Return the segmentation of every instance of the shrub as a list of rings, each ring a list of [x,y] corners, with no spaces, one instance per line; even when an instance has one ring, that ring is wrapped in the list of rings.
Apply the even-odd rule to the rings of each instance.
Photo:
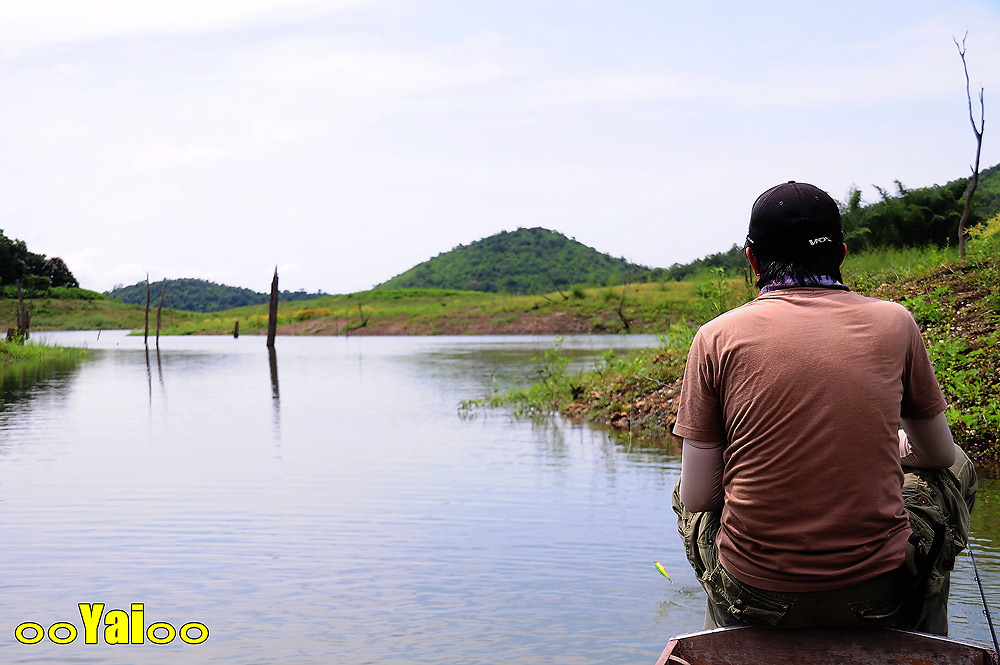
[[[293,316],[294,321],[304,321],[309,320],[316,317],[316,310],[309,308],[305,308],[298,310]]]

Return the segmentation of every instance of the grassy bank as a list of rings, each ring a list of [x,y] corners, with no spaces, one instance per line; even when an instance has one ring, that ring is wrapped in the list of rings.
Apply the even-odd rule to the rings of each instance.
[[[30,342],[23,344],[0,340],[0,369],[20,364],[43,363],[53,361],[70,361],[80,359],[86,355],[86,349],[57,347],[44,344]]]
[[[679,320],[701,320],[721,306],[709,298],[714,287],[707,278],[680,282],[646,283],[599,287],[575,286],[563,292],[529,296],[432,289],[377,290],[279,304],[278,333],[284,335],[451,335],[474,334],[563,334],[578,333],[663,332]],[[28,300],[33,330],[143,329],[145,308],[114,301],[78,301],[53,299]],[[231,334],[237,322],[242,334],[259,334],[267,330],[267,305],[258,305],[205,314],[164,309],[162,321],[164,335]],[[0,300],[0,328],[13,327],[16,314],[14,300]],[[155,327],[155,311],[151,313],[150,327]]]
[[[128,305],[118,301],[103,299],[69,299],[46,297],[46,298],[25,298],[26,308],[30,316],[31,329],[43,331],[66,330],[83,330],[142,329],[144,324],[144,307]],[[16,326],[17,299],[0,298],[0,331]],[[163,310],[163,325],[180,325],[186,322],[200,320],[205,316],[196,313],[171,310]],[[155,308],[150,314],[150,326],[155,328]]]
[[[278,317],[278,333],[297,335],[458,335],[481,334],[541,334],[659,332],[677,320],[701,316],[706,306],[694,282],[667,282],[598,287],[576,286],[562,293],[528,296],[431,289],[378,290],[281,304]],[[238,320],[241,333],[261,333],[267,326],[267,306],[253,306],[219,313],[165,329],[165,334],[225,334],[231,332]]]
[[[22,344],[0,340],[0,390],[34,381],[57,369],[71,367],[87,357],[87,350],[77,348],[65,348],[30,342]]]
[[[1000,220],[979,232],[966,259],[960,260],[950,251],[934,249],[888,250],[851,257],[844,267],[844,280],[860,293],[903,303],[911,311],[921,328],[941,387],[949,404],[947,415],[957,442],[977,461],[1000,463],[1000,342],[997,331],[1000,313]],[[463,408],[506,408],[520,414],[555,412],[651,437],[666,437],[676,417],[676,401],[691,337],[702,319],[672,325],[659,347],[623,356],[609,355],[599,370],[569,375],[555,348],[544,360],[548,372],[535,384],[463,403]],[[733,307],[748,299],[744,280],[718,275],[700,284],[703,300]]]

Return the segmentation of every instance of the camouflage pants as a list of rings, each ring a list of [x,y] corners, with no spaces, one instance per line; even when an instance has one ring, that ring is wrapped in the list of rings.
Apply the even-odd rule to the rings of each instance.
[[[903,568],[846,588],[823,591],[789,593],[764,590],[746,584],[729,574],[719,562],[716,536],[720,527],[720,513],[690,513],[680,501],[679,480],[673,494],[673,508],[678,518],[678,528],[687,556],[708,596],[705,627],[754,624],[789,628],[812,627],[848,628],[870,626],[888,626],[944,635],[948,633],[947,606],[951,571],[957,556],[967,545],[970,517],[978,484],[974,465],[959,447],[955,463],[950,469],[932,470],[904,468],[903,498],[912,530],[920,539],[919,547],[926,553],[934,539],[936,523],[944,526],[943,544],[926,577],[916,582]]]

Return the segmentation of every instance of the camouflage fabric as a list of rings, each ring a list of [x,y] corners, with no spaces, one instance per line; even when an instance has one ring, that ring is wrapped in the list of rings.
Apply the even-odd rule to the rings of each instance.
[[[903,488],[904,504],[908,512],[911,530],[919,537],[920,548],[926,553],[934,539],[935,523],[944,525],[944,541],[940,552],[930,569],[914,601],[922,604],[912,627],[922,631],[945,635],[948,631],[947,614],[947,598],[950,586],[950,575],[958,555],[967,547],[971,512],[974,506],[978,480],[973,464],[961,448],[957,448],[956,462],[951,468],[944,470],[928,470],[903,467],[905,474]]]
[[[790,593],[769,591],[750,586],[733,577],[720,564],[715,540],[720,526],[720,513],[691,513],[681,503],[679,479],[673,493],[673,507],[678,519],[678,531],[684,545],[687,558],[708,595],[705,627],[754,624],[776,627],[836,627],[891,626],[944,635],[948,632],[947,605],[951,571],[958,555],[967,545],[970,518],[978,482],[973,463],[958,447],[956,462],[949,470],[906,469],[902,491],[912,530],[918,537],[918,548],[925,557],[934,539],[936,523],[944,524],[944,540],[937,558],[928,562],[929,572],[919,579],[912,578],[903,568],[847,588],[820,592]]]

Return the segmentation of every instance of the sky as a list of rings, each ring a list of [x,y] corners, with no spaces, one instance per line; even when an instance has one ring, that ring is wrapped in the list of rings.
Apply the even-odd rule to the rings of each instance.
[[[976,153],[962,65],[954,39],[965,40],[975,115],[979,118],[978,90],[986,89],[982,169],[1000,162],[1000,68],[1000,0],[788,2],[713,0],[0,0],[0,230],[37,253],[63,258],[84,288],[100,291],[149,279],[192,277],[267,292],[276,266],[282,289],[347,293],[366,290],[436,255],[507,229],[550,228],[605,253],[654,268],[688,262],[743,242],[751,205],[760,192],[787,179],[814,183],[842,202],[855,185],[869,202],[879,199],[875,189],[937,185],[970,174]]]

